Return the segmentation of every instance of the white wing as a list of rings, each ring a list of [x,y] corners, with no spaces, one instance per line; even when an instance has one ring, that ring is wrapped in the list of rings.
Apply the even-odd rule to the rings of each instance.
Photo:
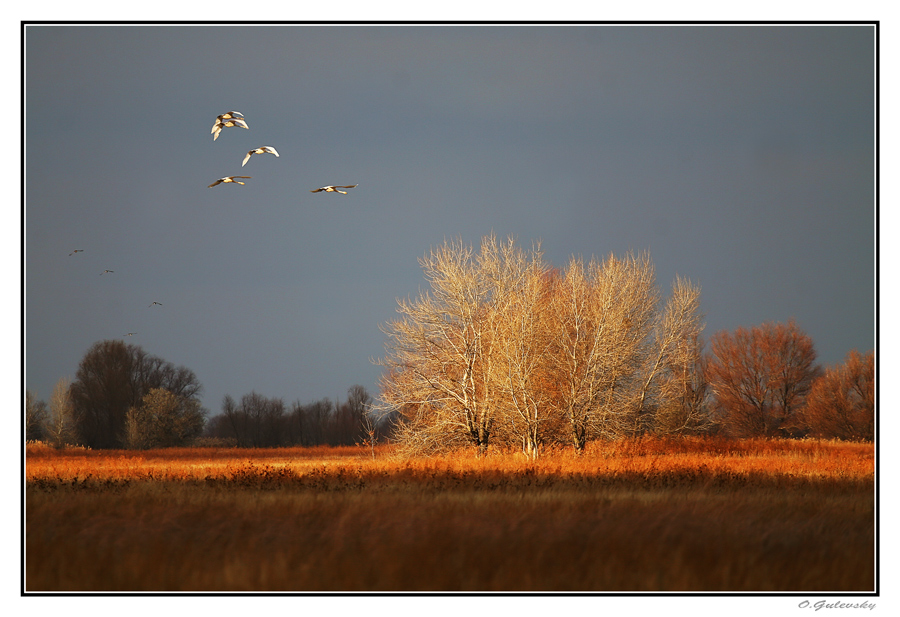
[[[249,159],[253,153],[253,151],[249,151],[245,156],[242,162],[242,167],[244,166]]]

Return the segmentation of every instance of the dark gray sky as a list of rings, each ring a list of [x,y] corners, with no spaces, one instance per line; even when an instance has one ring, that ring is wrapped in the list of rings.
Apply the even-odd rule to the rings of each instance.
[[[794,319],[815,341],[821,363],[836,364],[853,348],[867,352],[875,342],[874,29],[868,26],[234,26],[28,26],[25,39],[25,249],[26,387],[46,400],[58,378],[74,376],[81,357],[95,341],[120,338],[166,360],[193,369],[204,388],[203,405],[216,414],[226,393],[238,398],[252,390],[290,402],[345,397],[348,386],[360,383],[376,395],[385,339],[378,326],[395,317],[396,298],[416,295],[426,284],[416,259],[448,237],[477,245],[485,234],[514,235],[524,247],[540,239],[548,261],[562,267],[570,257],[649,250],[665,294],[677,273],[702,286],[707,338],[719,330]],[[215,143],[209,133],[217,113],[242,111],[251,130],[226,128]],[[243,154],[262,144],[274,146],[282,156],[256,155],[242,168]],[[308,192],[325,184],[356,184],[347,195]],[[221,176],[252,175],[245,185],[206,186]]]

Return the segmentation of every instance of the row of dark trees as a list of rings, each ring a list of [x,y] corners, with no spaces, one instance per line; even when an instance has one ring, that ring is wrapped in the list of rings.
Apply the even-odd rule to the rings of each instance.
[[[95,343],[80,361],[74,381],[61,380],[54,388],[49,405],[26,391],[25,440],[43,440],[56,446],[79,445],[97,449],[143,449],[195,445],[201,437],[211,438],[212,443],[249,447],[373,444],[389,430],[389,419],[379,424],[370,411],[372,399],[363,386],[350,387],[347,402],[337,404],[325,399],[306,405],[295,402],[288,410],[281,399],[268,398],[253,392],[235,402],[229,395],[224,398],[221,414],[208,419],[209,412],[200,405],[201,385],[192,371],[148,354],[138,346],[114,340]]]
[[[331,446],[369,444],[385,438],[390,431],[390,421],[385,418],[381,422],[371,413],[372,398],[363,386],[355,385],[348,390],[348,398],[344,403],[332,402],[328,397],[303,405],[297,400],[288,408],[281,398],[269,398],[254,392],[244,395],[237,403],[230,395],[225,397],[222,404],[222,413],[214,417],[208,422],[205,436],[240,447],[267,447],[327,445]]]

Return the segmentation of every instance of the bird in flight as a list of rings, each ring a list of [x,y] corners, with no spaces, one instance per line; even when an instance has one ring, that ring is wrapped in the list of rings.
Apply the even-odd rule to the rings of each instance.
[[[113,270],[109,270],[107,269],[100,273],[101,277],[103,274],[110,273],[114,273],[114,271]]]
[[[162,306],[162,303],[160,303],[155,301],[150,305],[147,306],[149,307],[153,307],[151,306],[157,305]]]
[[[74,255],[75,253],[84,252],[83,250],[75,249],[77,250],[73,250],[69,255],[70,256]]]
[[[314,193],[319,192],[336,192],[344,194],[347,194],[347,192],[338,189],[345,188],[347,189],[354,188],[359,185],[357,184],[353,185],[334,185],[326,186],[310,191]]]
[[[245,156],[242,162],[242,168],[253,154],[271,153],[278,157],[279,155],[275,148],[270,146],[262,146],[249,151]]]
[[[230,111],[225,113],[224,113],[217,116],[217,121],[221,120],[225,120],[235,118],[244,118],[244,116],[241,112],[235,111]]]
[[[249,127],[243,118],[243,116],[240,112],[232,111],[218,116],[211,130],[211,134],[214,134],[214,142],[218,137],[223,128],[237,126],[242,128],[249,129]]]
[[[216,132],[217,127],[225,122],[225,121],[235,119],[243,119],[244,117],[241,112],[234,111],[230,111],[223,114],[217,116],[211,132],[212,133]]]
[[[243,185],[246,183],[233,179],[236,178],[246,178],[248,179],[252,177],[246,176],[230,176],[226,177],[220,178],[208,186],[209,189],[221,183],[235,183]]]
[[[137,334],[137,332],[130,332],[123,335],[124,336],[132,336]]]

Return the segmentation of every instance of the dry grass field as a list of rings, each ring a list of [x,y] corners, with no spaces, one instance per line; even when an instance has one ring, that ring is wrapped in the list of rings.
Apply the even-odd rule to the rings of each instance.
[[[374,461],[363,448],[330,448],[255,450],[198,448],[149,451],[54,450],[36,443],[26,447],[25,508],[25,592],[60,591],[390,591],[751,592],[872,592],[875,586],[874,446],[818,441],[646,439],[590,446],[582,457],[567,450],[548,453],[535,463],[514,454],[493,453],[478,459],[468,452],[442,458],[399,459],[383,446]]]

